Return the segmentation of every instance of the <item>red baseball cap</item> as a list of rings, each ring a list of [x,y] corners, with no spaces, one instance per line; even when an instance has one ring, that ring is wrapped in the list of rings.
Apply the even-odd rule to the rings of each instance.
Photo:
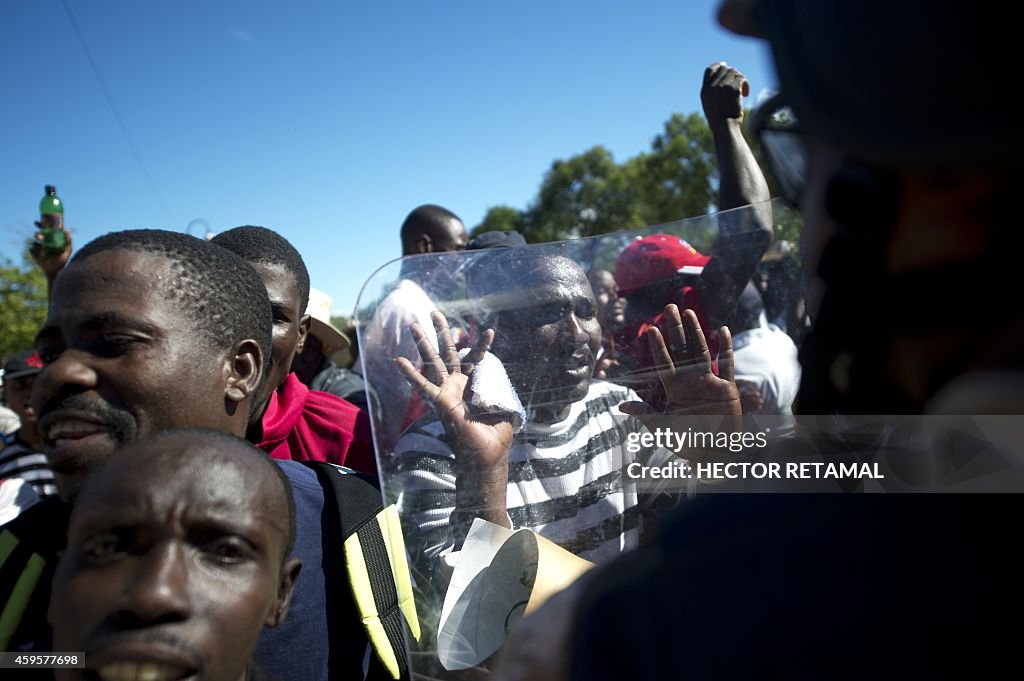
[[[700,253],[687,242],[676,236],[664,234],[656,234],[638,238],[628,245],[619,255],[616,262],[614,277],[622,295],[627,295],[642,287],[658,282],[671,280],[680,274],[699,275],[711,257]]]

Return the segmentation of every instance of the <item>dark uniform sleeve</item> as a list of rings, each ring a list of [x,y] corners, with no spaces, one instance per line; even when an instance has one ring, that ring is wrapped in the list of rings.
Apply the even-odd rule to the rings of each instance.
[[[826,678],[976,678],[1002,675],[1017,655],[1016,629],[1005,618],[1019,612],[1024,600],[1013,536],[1019,535],[1020,495],[912,494],[831,495],[723,494],[710,496],[678,509],[653,544],[606,566],[589,585],[577,613],[570,659],[573,681],[735,678],[821,679]]]

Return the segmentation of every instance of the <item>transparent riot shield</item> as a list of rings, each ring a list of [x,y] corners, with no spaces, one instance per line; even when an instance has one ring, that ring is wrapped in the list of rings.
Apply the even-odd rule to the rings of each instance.
[[[415,596],[420,636],[411,643],[415,672],[422,678],[477,678],[488,670],[513,624],[586,572],[645,542],[665,513],[685,513],[688,500],[700,494],[730,492],[815,492],[1024,491],[1024,423],[1019,416],[881,415],[816,415],[800,405],[798,347],[815,348],[801,294],[802,268],[796,249],[778,236],[799,233],[799,217],[777,202],[642,229],[545,244],[406,258],[382,267],[363,288],[357,312],[358,333],[383,491],[399,511]]]
[[[1024,492],[1024,421],[1019,417],[947,411],[916,415],[814,414],[797,392],[812,380],[842,383],[846,368],[839,361],[825,374],[802,377],[797,355],[820,351],[821,335],[813,330],[800,292],[813,273],[802,272],[798,250],[779,236],[799,233],[800,218],[777,201],[654,227],[552,243],[408,258],[390,263],[374,274],[362,291],[357,313],[358,335],[384,496],[398,508],[418,612],[419,638],[410,644],[415,672],[421,678],[482,678],[517,621],[585,573],[644,543],[666,513],[686,513],[689,500],[700,494],[730,492]],[[984,385],[1000,396],[1017,383],[979,375],[944,404],[962,404]]]
[[[721,325],[733,325],[733,343],[752,350],[748,368],[739,358],[734,362],[744,410],[789,418],[799,379],[795,342],[805,333],[795,249],[770,244],[768,224],[795,225],[797,218],[780,205],[764,204],[659,226],[554,243],[409,257],[382,266],[363,287],[357,308],[357,331],[383,490],[400,511],[422,635],[412,646],[415,671],[427,678],[465,678],[485,668],[516,620],[587,570],[637,546],[654,527],[659,513],[693,493],[693,479],[643,479],[634,475],[640,468],[681,466],[687,453],[652,439],[658,424],[643,412],[692,411],[702,429],[736,430],[725,422],[739,401],[716,375]],[[682,323],[688,348],[666,347],[673,364],[694,369],[681,398],[678,385],[667,388],[650,342],[656,327],[671,347]],[[689,312],[665,315],[669,303]]]

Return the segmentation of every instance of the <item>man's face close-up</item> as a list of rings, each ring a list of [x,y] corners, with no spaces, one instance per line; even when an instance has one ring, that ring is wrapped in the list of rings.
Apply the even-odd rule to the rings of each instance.
[[[178,426],[205,426],[222,430],[230,429],[225,404],[226,377],[230,369],[226,350],[216,350],[171,294],[176,280],[168,258],[124,250],[104,251],[68,267],[56,282],[46,322],[37,336],[36,347],[46,366],[36,379],[32,400],[48,460],[55,473],[61,497],[70,502],[87,472],[125,442],[146,434]]]
[[[264,384],[262,397],[264,400],[283,383],[291,369],[293,360],[299,348],[300,341],[304,340],[309,327],[304,327],[301,322],[304,314],[299,287],[294,276],[283,265],[263,263],[250,263],[266,286],[271,305],[273,320],[271,365],[268,376]]]
[[[592,376],[595,356],[600,347],[601,327],[597,318],[597,307],[593,292],[585,274],[573,261],[561,257],[535,261],[536,265],[517,280],[521,287],[507,292],[509,298],[515,301],[515,305],[499,312],[493,351],[502,361],[524,404],[558,409],[582,398],[587,394]]]
[[[251,455],[225,455],[196,442],[157,442],[144,454],[122,457],[87,486],[71,517],[67,547],[55,576],[49,614],[56,649],[84,652],[89,669],[63,670],[60,679],[96,679],[118,681],[197,679],[232,681],[242,678],[263,625],[275,625],[281,609],[283,556],[287,548],[287,508],[280,485],[267,465],[254,465]]]

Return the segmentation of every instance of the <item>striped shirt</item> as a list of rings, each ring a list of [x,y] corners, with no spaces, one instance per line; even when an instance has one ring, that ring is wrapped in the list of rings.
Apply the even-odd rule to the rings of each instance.
[[[17,433],[4,437],[4,446],[0,453],[0,479],[17,478],[23,479],[30,484],[39,497],[44,497],[56,494],[57,490],[53,473],[44,454],[35,451],[24,442],[17,438]]]
[[[605,562],[638,544],[642,522],[636,483],[625,475],[626,467],[634,461],[658,466],[674,458],[666,450],[643,450],[633,455],[626,448],[628,434],[645,430],[641,422],[618,411],[617,406],[623,401],[639,399],[633,391],[615,384],[594,380],[585,398],[572,404],[567,418],[554,424],[529,423],[515,438],[509,456],[508,515],[514,529],[528,528],[577,555],[595,562]],[[439,420],[413,426],[400,438],[388,470],[387,483],[397,489],[397,505],[405,523],[406,543],[415,559],[433,559],[456,543],[448,520],[455,506],[455,459]]]

